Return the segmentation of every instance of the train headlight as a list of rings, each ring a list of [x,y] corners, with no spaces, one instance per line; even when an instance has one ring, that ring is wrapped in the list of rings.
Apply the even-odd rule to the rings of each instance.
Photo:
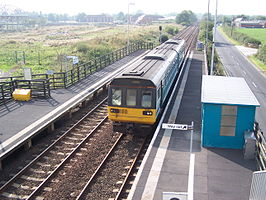
[[[117,109],[111,108],[110,111],[112,113],[119,113],[119,109]]]
[[[143,111],[143,115],[148,115],[149,116],[153,115],[153,112],[151,111]]]

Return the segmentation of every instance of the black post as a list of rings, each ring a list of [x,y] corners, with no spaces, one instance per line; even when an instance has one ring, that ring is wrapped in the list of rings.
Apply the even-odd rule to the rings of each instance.
[[[63,75],[64,88],[67,88],[66,79],[66,73],[68,72],[64,72]]]
[[[78,74],[78,81],[80,81],[80,67],[77,67],[78,72],[77,76]]]
[[[87,70],[87,65],[85,64],[83,69],[84,71],[84,78],[88,77],[87,76],[87,73],[86,68]]]

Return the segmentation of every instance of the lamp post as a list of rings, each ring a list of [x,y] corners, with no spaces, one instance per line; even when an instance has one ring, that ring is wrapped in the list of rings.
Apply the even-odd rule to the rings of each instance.
[[[127,55],[129,55],[129,47],[130,43],[129,38],[129,26],[130,22],[129,9],[130,5],[136,5],[133,3],[128,3],[128,8],[127,23]]]

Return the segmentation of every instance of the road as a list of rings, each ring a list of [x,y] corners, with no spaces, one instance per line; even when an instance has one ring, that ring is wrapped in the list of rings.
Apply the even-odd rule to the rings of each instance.
[[[249,62],[245,56],[233,45],[225,38],[223,36],[219,31],[217,31],[216,40],[216,48],[217,52],[220,57],[223,64],[229,76],[240,77],[244,78],[248,84],[250,88],[257,98],[261,106],[257,109],[256,116],[256,120],[259,124],[262,130],[266,133],[266,76],[262,74],[262,72]]]

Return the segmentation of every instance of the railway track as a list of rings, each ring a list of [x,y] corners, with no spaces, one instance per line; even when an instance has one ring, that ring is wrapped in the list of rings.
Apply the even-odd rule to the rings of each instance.
[[[94,109],[75,124],[51,145],[24,168],[5,184],[0,188],[0,195],[1,199],[25,199],[29,198],[37,193],[46,183],[49,180],[65,166],[67,162],[73,161],[75,162],[76,157],[80,155],[80,151],[86,151],[86,147],[81,146],[85,144],[89,145],[96,142],[87,142],[103,139],[111,143],[117,136],[117,134],[106,134],[102,136],[101,132],[98,131],[100,126],[104,127],[108,127],[107,115],[106,108],[106,99]],[[108,143],[103,143],[106,145]],[[45,188],[48,190],[50,188]]]
[[[146,138],[133,137],[132,135],[124,135],[110,151],[89,181],[87,183],[76,200],[89,199],[112,199],[114,200],[119,199],[126,198],[128,192],[127,189],[128,185],[133,184],[129,181],[134,175],[134,171],[141,155],[143,148],[147,147]]]

